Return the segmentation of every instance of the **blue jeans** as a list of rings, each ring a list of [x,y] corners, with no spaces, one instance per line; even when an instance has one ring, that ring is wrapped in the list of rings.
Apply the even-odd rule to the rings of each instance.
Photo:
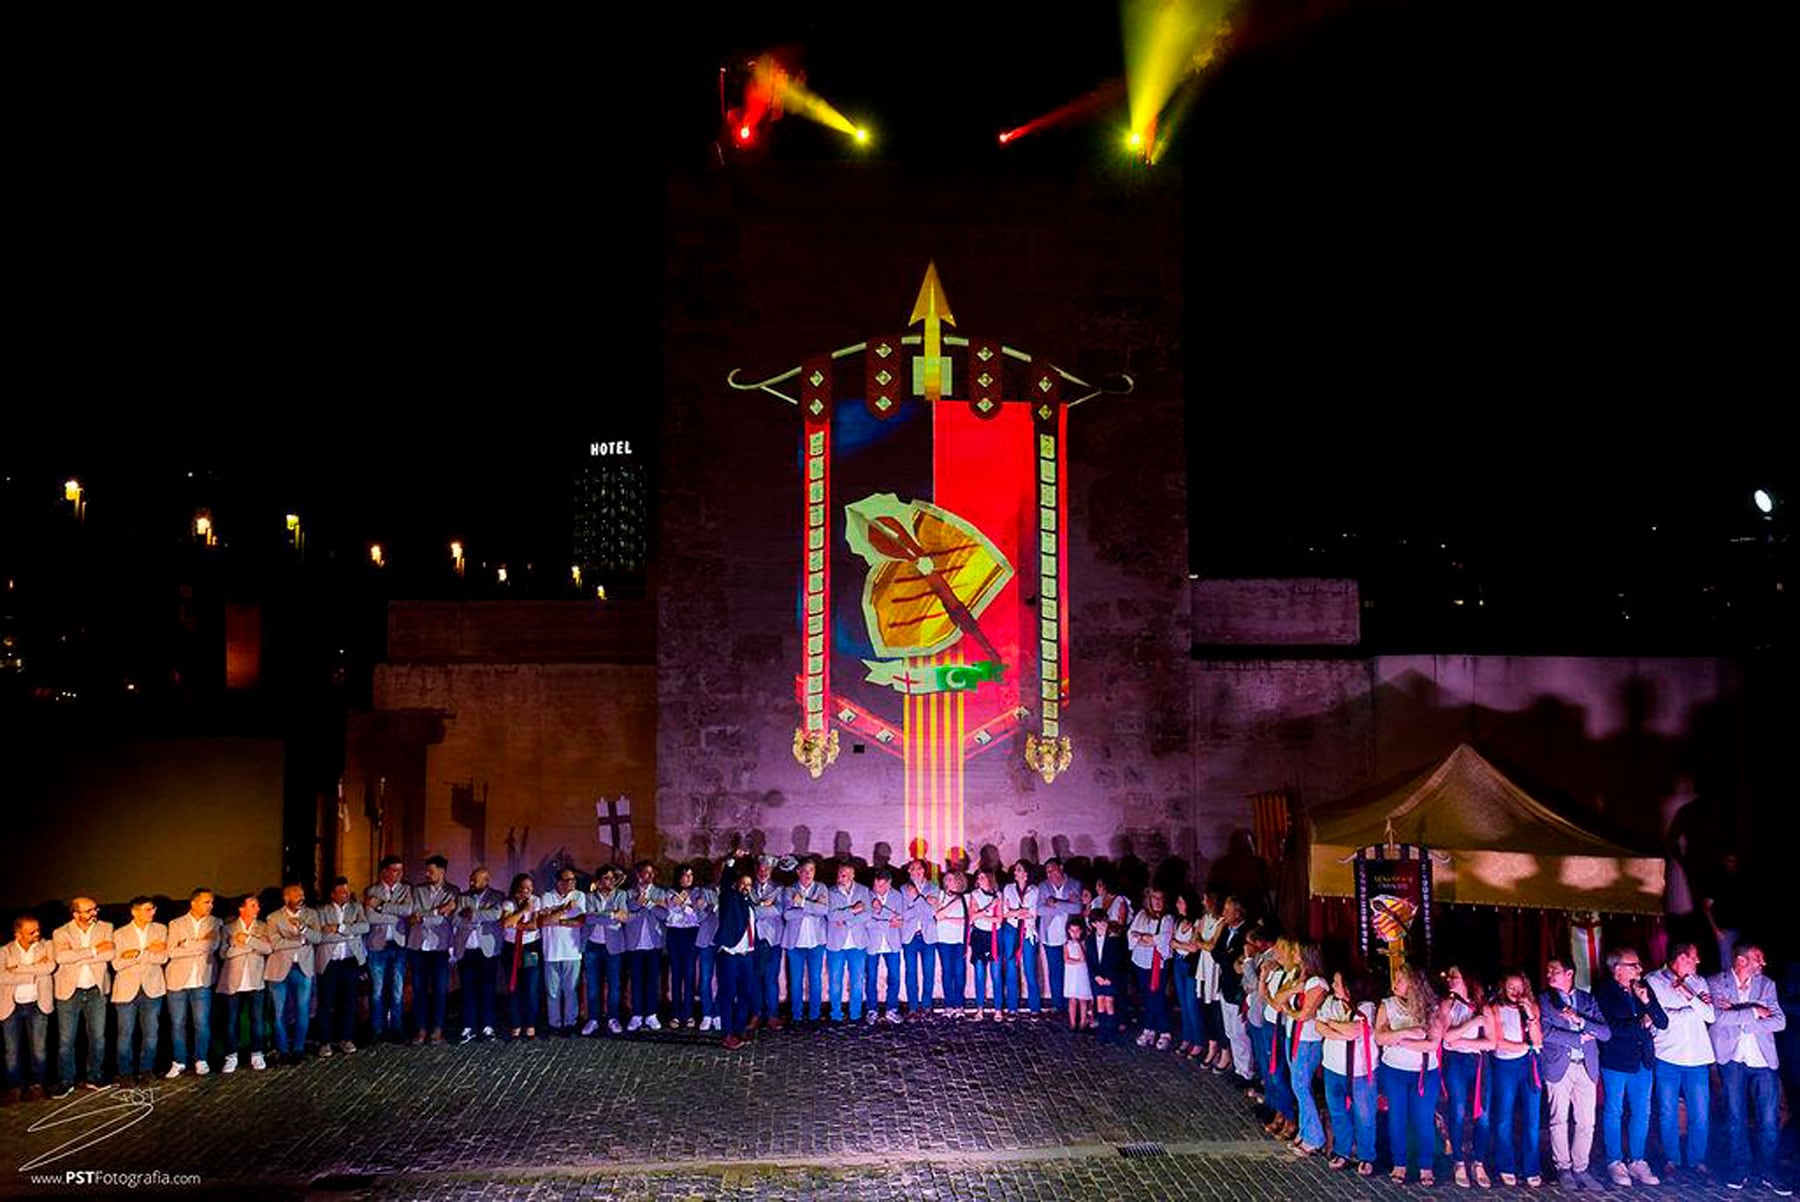
[[[1066,1006],[1064,993],[1065,965],[1062,946],[1045,946],[1046,975],[1048,983],[1050,1006],[1055,1013],[1065,1012]]]
[[[399,1036],[403,1029],[402,1003],[406,962],[406,949],[391,943],[379,951],[371,950],[366,954],[371,980],[371,1022],[374,1036],[378,1039],[385,1034]]]
[[[1719,1065],[1726,1099],[1731,1181],[1745,1179],[1753,1169],[1748,1124],[1750,1108],[1754,1107],[1756,1123],[1756,1159],[1760,1164],[1762,1175],[1771,1180],[1777,1179],[1778,1109],[1780,1086],[1776,1071],[1768,1068],[1750,1068],[1737,1060]]]
[[[29,1052],[31,1070],[29,1082],[42,1086],[46,1080],[48,1017],[33,1003],[19,1003],[3,1025],[3,1037],[5,1056],[5,1085],[11,1089],[27,1085],[26,1058]],[[49,987],[40,983],[40,989]]]
[[[458,975],[461,998],[460,1007],[462,1026],[473,1035],[496,1026],[496,1008],[495,999],[498,965],[497,958],[478,951],[465,951],[458,962]],[[616,997],[616,969],[614,980]]]
[[[151,998],[141,988],[133,1001],[114,1004],[117,1029],[115,1051],[118,1072],[122,1075],[134,1072],[148,1074],[154,1071],[160,1040],[160,1027],[163,1003],[161,998]],[[141,1029],[142,1045],[134,1070],[133,1063],[133,1038]]]
[[[1166,979],[1159,979],[1156,987],[1152,987],[1152,969],[1134,965],[1139,993],[1144,1005],[1142,1027],[1159,1035],[1169,1033],[1170,1027],[1166,995]]]
[[[662,955],[660,948],[625,952],[625,968],[629,976],[631,993],[630,1006],[632,1017],[646,1019],[656,1016],[660,1003]]]
[[[511,977],[511,968],[507,970],[513,982],[509,1005],[511,1025],[514,1030],[535,1029],[540,1006],[543,966],[541,962],[537,966],[519,965],[515,979]]]
[[[791,1017],[796,1023],[804,1018],[816,1022],[820,1016],[822,992],[822,978],[826,951],[822,945],[806,949],[794,948],[787,950],[788,988]],[[803,992],[805,996],[805,1012],[803,1016]]]
[[[935,945],[943,983],[942,992],[946,1008],[963,1009],[967,1004],[967,990],[965,976],[967,968],[965,945],[959,943],[939,943]]]
[[[203,986],[170,992],[166,995],[171,1031],[173,1063],[185,1065],[207,1060],[209,1054],[213,992],[211,987]],[[193,1040],[190,1059],[190,1032]]]
[[[702,1018],[710,1018],[719,1015],[719,1009],[714,997],[716,958],[717,950],[715,946],[697,947],[698,961],[698,1003]]]
[[[348,1042],[352,1040],[355,1015],[359,964],[352,958],[337,961],[328,961],[318,982],[319,1006],[319,1021],[322,1038],[328,1042]],[[180,1046],[177,1042],[178,1055]]]
[[[1203,1044],[1207,1037],[1203,1029],[1194,973],[1183,956],[1175,960],[1175,986],[1181,1020],[1181,1039],[1190,1044]]]
[[[66,1086],[76,1084],[76,1036],[78,1022],[86,1027],[86,1080],[97,1084],[102,1081],[105,1055],[105,1021],[107,1002],[104,994],[97,986],[77,990],[69,999],[56,999],[55,1006],[58,1028],[59,1060],[59,1081]]]
[[[1601,1122],[1602,1143],[1608,1163],[1630,1162],[1644,1159],[1651,1112],[1651,1098],[1654,1075],[1652,1069],[1644,1067],[1632,1072],[1624,1072],[1602,1067],[1603,1096]],[[1630,1127],[1623,1130],[1623,1117],[1628,1100],[1630,1111]]]
[[[1265,1101],[1274,1110],[1287,1119],[1297,1121],[1298,1106],[1292,1083],[1290,1058],[1291,1038],[1279,1024],[1266,1024],[1267,1055],[1262,1062],[1265,1073]]]
[[[1254,1077],[1264,1088],[1265,1100],[1274,1109],[1276,1102],[1268,1097],[1269,1090],[1274,1087],[1276,1076],[1271,1071],[1270,1064],[1275,1028],[1268,1023],[1258,1026],[1249,1026],[1248,1030],[1252,1045]]]
[[[717,1009],[722,1031],[726,1034],[741,1037],[745,1034],[749,1020],[755,1010],[758,991],[755,963],[751,955],[736,955],[720,952],[717,957],[718,981]]]
[[[902,952],[905,964],[906,994],[909,1007],[916,1012],[932,1009],[937,962],[935,945],[927,943],[922,934],[916,934],[904,944]]]
[[[866,958],[867,979],[865,993],[867,1003],[872,1010],[880,1006],[898,1014],[901,989],[901,952],[894,951],[883,953],[867,953]],[[885,963],[887,970],[885,1003],[879,1001],[880,969]]]
[[[1333,1146],[1335,1153],[1357,1161],[1373,1163],[1376,1158],[1376,1116],[1378,1109],[1379,1092],[1376,1083],[1366,1075],[1358,1075],[1353,1082],[1348,1076],[1326,1069],[1324,1073],[1326,1103],[1334,1134]]]
[[[1394,1068],[1384,1063],[1378,1067],[1381,1092],[1388,1102],[1388,1129],[1391,1159],[1396,1168],[1415,1165],[1422,1171],[1433,1167],[1436,1142],[1435,1129],[1435,1111],[1440,1089],[1439,1073],[1437,1069],[1426,1070],[1422,1080],[1419,1070]],[[1413,1145],[1409,1160],[1408,1145],[1409,1131]]]
[[[265,990],[258,990],[237,992],[226,995],[228,1015],[226,1049],[227,1055],[235,1055],[240,1049],[240,1037],[239,1016],[241,1011],[248,1013],[249,1052],[260,1053],[264,1046],[263,1017],[265,1002]]]
[[[415,1027],[419,1032],[436,1033],[444,1030],[449,984],[449,951],[414,951],[409,953],[413,982],[413,1004]]]
[[[1021,974],[1024,978],[1024,995],[1030,1010],[1034,1012],[1041,1008],[1041,989],[1038,972],[1038,941],[1027,932],[1021,949],[1021,931],[1009,922],[1001,931],[1001,955],[1003,964],[1006,1008],[1015,1012],[1019,1011],[1021,999]]]
[[[666,931],[666,948],[669,962],[670,982],[671,1022],[680,1022],[696,1017],[696,989],[695,980],[697,965],[696,943],[698,932],[697,928],[670,927]]]
[[[580,961],[576,959],[546,960],[543,965],[544,986],[548,1004],[548,1026],[555,1030],[575,1027],[578,1018]]]
[[[267,987],[273,1010],[273,1030],[275,1049],[278,1053],[300,1053],[305,1050],[309,1021],[309,1014],[315,983],[313,978],[305,975],[294,966],[282,981],[267,982]]]
[[[1499,1172],[1536,1176],[1541,1174],[1541,1123],[1542,1089],[1533,1074],[1533,1056],[1527,1055],[1510,1059],[1492,1057],[1489,1067],[1494,1077],[1495,1137],[1495,1164]],[[1523,1128],[1515,1137],[1515,1127],[1522,1108],[1524,1117]]]
[[[1000,960],[980,960],[972,958],[969,963],[974,985],[973,1006],[977,1011],[986,1007],[988,995],[988,987],[991,983],[993,1005],[997,1012],[1002,1008],[1003,990]]]
[[[780,980],[784,954],[778,942],[758,941],[752,953],[752,970],[756,987],[754,995],[755,1016],[767,1021],[778,1018],[780,1014]]]
[[[1484,1162],[1490,1153],[1493,1100],[1493,1077],[1491,1060],[1484,1063],[1485,1053],[1446,1051],[1443,1063],[1443,1079],[1447,1095],[1446,1116],[1451,1145],[1451,1160],[1457,1163]],[[1481,1116],[1473,1120],[1473,1136],[1465,1136],[1465,1130],[1474,1109],[1476,1082],[1480,1079]]]
[[[1325,1133],[1312,1083],[1320,1068],[1323,1048],[1322,1041],[1301,1041],[1292,1055],[1291,1086],[1295,1094],[1298,1113],[1299,1139],[1308,1146],[1317,1149],[1324,1146]]]
[[[620,1021],[622,1012],[621,985],[622,954],[614,954],[608,951],[604,944],[589,942],[583,948],[583,974],[589,1019],[595,1021]],[[606,990],[606,1001],[604,1014],[601,1005],[601,991],[603,982]]]
[[[1665,1158],[1676,1165],[1697,1168],[1704,1166],[1708,1147],[1711,1103],[1709,1065],[1679,1066],[1657,1059],[1654,1066],[1658,1128]],[[1685,1099],[1687,1119],[1686,1154],[1684,1159],[1679,1141],[1678,1098]]]
[[[826,957],[826,970],[830,1003],[830,1016],[834,1022],[844,1018],[843,1002],[847,975],[849,999],[849,1017],[851,1021],[860,1021],[862,1017],[866,971],[866,952],[859,948],[845,948],[837,951],[828,951]]]

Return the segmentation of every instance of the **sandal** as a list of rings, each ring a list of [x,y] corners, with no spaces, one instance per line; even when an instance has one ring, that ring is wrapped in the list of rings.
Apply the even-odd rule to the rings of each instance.
[[[1424,1188],[1430,1188],[1435,1185],[1434,1172],[1431,1168],[1425,1168],[1420,1171],[1419,1185]]]
[[[1471,1183],[1466,1163],[1459,1162],[1454,1165],[1453,1176],[1454,1184],[1460,1188],[1469,1188]]]
[[[1339,1154],[1333,1154],[1327,1161],[1327,1166],[1329,1170],[1337,1171],[1345,1169],[1349,1163],[1347,1158]]]
[[[1358,1163],[1356,1170],[1357,1175],[1364,1177],[1369,1177],[1373,1176],[1375,1169],[1372,1162],[1364,1161]]]
[[[1318,1149],[1301,1141],[1296,1141],[1289,1146],[1289,1150],[1298,1157],[1305,1158],[1315,1155]]]
[[[1390,1173],[1390,1180],[1396,1184],[1405,1185],[1407,1178],[1407,1169],[1403,1166],[1395,1166]]]
[[[1475,1183],[1480,1188],[1486,1189],[1491,1188],[1492,1184],[1484,1164],[1478,1161],[1474,1165],[1473,1172]]]

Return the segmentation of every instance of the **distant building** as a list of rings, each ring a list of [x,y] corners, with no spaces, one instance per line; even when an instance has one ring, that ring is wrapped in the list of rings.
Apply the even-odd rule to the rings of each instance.
[[[603,588],[630,593],[642,592],[648,564],[649,542],[649,454],[641,440],[615,439],[585,443],[573,479],[573,566],[578,569],[583,589]]]

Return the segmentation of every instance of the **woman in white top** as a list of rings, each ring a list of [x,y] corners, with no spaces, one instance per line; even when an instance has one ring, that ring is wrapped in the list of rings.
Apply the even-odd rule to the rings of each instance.
[[[968,894],[970,925],[968,939],[969,957],[974,980],[973,1019],[980,1020],[987,1001],[987,987],[991,982],[995,1020],[1004,1019],[999,933],[1002,920],[1002,899],[992,871],[982,869],[977,872],[975,888]]]
[[[1264,955],[1259,974],[1258,994],[1262,999],[1262,1016],[1269,1055],[1263,1063],[1266,1103],[1273,1113],[1264,1129],[1277,1139],[1290,1140],[1298,1136],[1298,1108],[1290,1077],[1291,1033],[1282,1018],[1289,995],[1303,983],[1297,972],[1297,942],[1290,937],[1277,938]]]
[[[1325,1134],[1312,1084],[1322,1062],[1323,1036],[1315,1021],[1316,1013],[1330,990],[1324,975],[1323,953],[1317,943],[1292,944],[1290,968],[1296,972],[1299,989],[1286,993],[1282,1010],[1287,1031],[1290,1085],[1295,1095],[1298,1115],[1298,1134],[1291,1148],[1297,1155],[1308,1156],[1324,1148]]]
[[[1491,1144],[1492,1072],[1488,1053],[1494,1048],[1480,982],[1459,966],[1451,965],[1442,973],[1444,1024],[1442,1075],[1446,1097],[1446,1114],[1455,1184],[1466,1189],[1472,1183],[1484,1189],[1491,1186],[1486,1163]],[[1472,1136],[1464,1138],[1472,1117]]]
[[[962,1018],[966,1004],[966,978],[970,908],[966,875],[958,870],[945,873],[942,891],[932,896],[931,901],[944,1004],[947,1017]]]
[[[1214,952],[1227,936],[1221,894],[1209,889],[1203,896],[1203,912],[1199,925],[1199,955],[1195,971],[1197,998],[1206,1048],[1203,1066],[1222,1074],[1232,1067],[1231,1049],[1226,1033],[1220,980],[1223,969]]]
[[[1136,1044],[1141,1047],[1154,1045],[1158,1050],[1167,1050],[1172,1043],[1167,1003],[1167,992],[1175,919],[1165,911],[1165,896],[1161,890],[1151,889],[1146,893],[1144,910],[1129,923],[1127,944],[1134,968],[1143,1009],[1143,1026]]]
[[[1374,1031],[1376,1012],[1372,982],[1366,972],[1345,973],[1333,973],[1331,991],[1319,1010],[1315,1022],[1324,1039],[1323,1052],[1326,1110],[1332,1129],[1330,1169],[1343,1169],[1354,1160],[1357,1174],[1370,1177],[1374,1171],[1378,1101]]]
[[[1200,1056],[1203,1046],[1209,1060],[1215,1049],[1206,1040],[1200,1014],[1200,989],[1197,978],[1201,941],[1200,937],[1201,923],[1196,900],[1191,890],[1184,888],[1177,892],[1175,898],[1175,925],[1171,942],[1174,964],[1175,987],[1181,1021],[1181,1041],[1176,1047],[1176,1055],[1195,1057]]]
[[[1382,1049],[1379,1076],[1382,1096],[1387,1100],[1390,1149],[1394,1165],[1391,1176],[1396,1183],[1405,1183],[1409,1164],[1418,1164],[1420,1185],[1434,1185],[1433,1158],[1436,1146],[1435,1113],[1440,1086],[1438,1049],[1443,1035],[1443,1017],[1430,983],[1423,971],[1408,964],[1394,976],[1391,993],[1377,1010],[1375,1042]],[[1410,1159],[1408,1153],[1408,1133],[1413,1137]]]
[[[512,1039],[535,1039],[535,1023],[540,1001],[542,962],[538,924],[542,904],[535,894],[535,882],[529,873],[519,873],[513,880],[509,898],[503,903],[501,923],[504,947],[501,970],[509,982]]]
[[[1487,1010],[1493,1040],[1495,1161],[1502,1182],[1509,1186],[1516,1184],[1521,1150],[1527,1186],[1542,1186],[1540,1141],[1542,1088],[1538,1061],[1543,1042],[1538,1006],[1527,976],[1514,970],[1503,975],[1499,992]],[[1515,1148],[1515,1120],[1522,1109],[1524,1123]]]

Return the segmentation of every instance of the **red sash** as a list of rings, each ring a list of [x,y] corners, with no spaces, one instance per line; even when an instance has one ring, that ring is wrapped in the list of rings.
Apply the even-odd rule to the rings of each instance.
[[[1473,1117],[1478,1120],[1482,1117],[1484,1112],[1483,1097],[1483,1075],[1486,1056],[1482,1053],[1477,1053],[1477,1070],[1475,1084],[1475,1093],[1473,1107]]]

